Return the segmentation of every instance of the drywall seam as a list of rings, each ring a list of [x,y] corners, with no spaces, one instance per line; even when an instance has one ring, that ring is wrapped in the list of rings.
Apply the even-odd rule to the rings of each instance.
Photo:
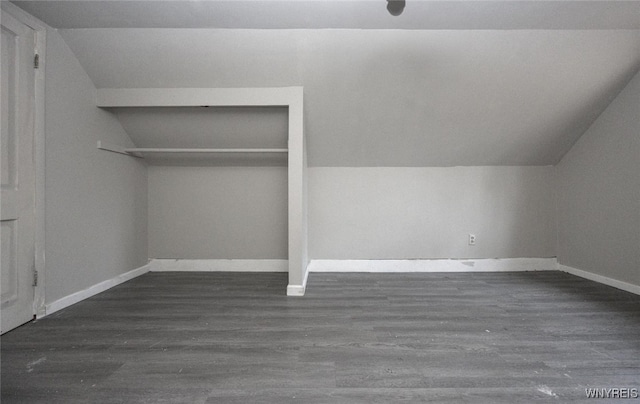
[[[141,267],[119,275],[113,278],[103,281],[88,288],[71,294],[46,305],[44,313],[37,316],[40,318],[70,306],[107,290],[113,287],[149,272],[150,265],[148,264]]]
[[[309,272],[357,272],[380,273],[427,272],[497,272],[520,271],[544,271],[557,269],[557,258],[516,258],[494,259],[426,259],[404,260],[312,260],[309,266]]]
[[[607,277],[572,267],[559,264],[558,267],[559,270],[576,276],[590,280],[613,287],[638,295],[640,295],[640,285],[635,285],[630,283]]]
[[[175,271],[180,272],[288,272],[288,260],[282,259],[151,259],[150,264],[150,272],[171,272]]]

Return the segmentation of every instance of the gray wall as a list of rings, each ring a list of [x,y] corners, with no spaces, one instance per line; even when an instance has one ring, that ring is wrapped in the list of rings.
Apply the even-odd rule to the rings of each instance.
[[[556,257],[556,231],[554,169],[547,167],[356,168],[309,168],[309,242],[311,259],[374,259]],[[287,180],[285,167],[199,167],[149,166],[149,253],[151,258],[218,259],[287,259]],[[477,246],[468,246],[468,233],[477,235]]]
[[[71,51],[56,31],[47,30],[46,87],[45,91],[46,125],[45,233],[46,237],[46,304],[147,263],[147,178],[145,163],[130,157],[101,151],[96,148],[97,140],[130,146],[131,142],[114,115],[95,107],[95,87]]]
[[[309,230],[310,258],[315,259],[372,259],[552,257],[556,255],[555,242],[554,167],[463,167],[441,168],[383,168],[309,168]],[[468,233],[477,235],[477,245],[468,246]]]
[[[640,286],[640,74],[636,74],[634,78],[593,125],[579,140],[557,166],[558,190],[558,257],[561,264],[630,283]]]
[[[479,31],[273,30],[157,30],[100,29],[64,31],[64,36],[98,87],[235,87],[305,85],[305,124],[311,168],[309,186],[309,241],[311,258],[442,258],[547,257],[556,256],[552,164],[556,162],[626,78],[630,67],[639,60],[634,32],[538,31]],[[149,182],[149,251],[152,258],[286,258],[284,199],[277,209],[237,198],[248,190],[230,181],[231,170],[150,167]],[[155,144],[157,130],[145,110],[118,112],[140,147]],[[203,111],[181,111],[179,142],[172,147],[197,147],[196,142],[182,133],[198,133]],[[263,182],[276,190],[260,189],[267,199],[276,202],[282,180],[268,179]],[[505,167],[399,169],[394,166],[500,165]],[[467,247],[467,233],[477,233],[478,245]],[[255,226],[247,217],[247,210],[262,218]],[[347,167],[380,166],[372,169],[321,168],[327,166]],[[254,240],[248,249],[244,240]],[[587,89],[585,82],[598,83]],[[517,167],[521,164],[544,167]]]
[[[557,162],[637,70],[640,57],[637,31],[426,31],[324,30],[219,30],[100,29],[63,31],[63,36],[97,87],[237,87],[305,85],[305,125],[309,151],[309,237],[311,258],[442,258],[547,257],[556,255],[555,180],[551,166]],[[226,171],[213,167],[152,168],[149,180],[149,255],[153,257],[192,258],[284,258],[286,254],[279,199],[283,176],[259,180],[251,169]],[[246,176],[252,182],[273,190],[265,205],[238,198],[249,191],[234,180],[229,193],[222,193],[235,176]],[[478,235],[478,245],[467,247],[467,233]],[[262,219],[253,227],[246,218],[247,211]],[[222,236],[231,232],[235,245],[224,243]],[[241,240],[256,240],[248,250]],[[192,236],[183,223],[193,223]]]
[[[287,259],[287,167],[202,167],[150,166],[148,175],[149,185],[148,189],[149,257],[154,258],[213,259]]]
[[[63,31],[63,35],[98,88],[155,87],[250,87],[305,86],[305,123],[310,166],[349,167],[383,166],[427,167],[432,166],[555,165],[630,78],[640,64],[640,31],[626,30],[349,30],[345,30],[79,29]]]

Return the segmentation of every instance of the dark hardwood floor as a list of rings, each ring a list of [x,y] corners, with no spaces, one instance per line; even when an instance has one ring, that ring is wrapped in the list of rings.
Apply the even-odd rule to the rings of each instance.
[[[560,272],[522,272],[518,273],[382,274],[310,274],[305,298],[286,298],[286,274],[244,273],[149,273],[45,318],[19,328],[1,337],[1,403],[382,403],[457,402],[465,403],[598,402],[586,399],[585,388],[640,388],[640,297]]]

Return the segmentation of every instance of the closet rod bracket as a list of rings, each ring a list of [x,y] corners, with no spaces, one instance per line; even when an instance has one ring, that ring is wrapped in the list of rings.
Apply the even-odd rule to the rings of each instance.
[[[112,152],[126,155],[139,158],[140,158],[144,157],[138,153],[130,151],[126,148],[111,144],[100,141],[97,141],[97,148],[103,150]]]

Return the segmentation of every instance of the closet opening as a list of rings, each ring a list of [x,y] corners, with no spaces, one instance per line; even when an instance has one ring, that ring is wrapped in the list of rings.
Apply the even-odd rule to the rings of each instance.
[[[152,108],[114,108],[114,112],[138,148],[153,150],[141,153],[148,163],[148,238],[149,258],[156,260],[191,260],[180,265],[184,269],[202,270],[223,264],[212,260],[244,260],[248,271],[276,270],[287,272],[288,250],[287,152],[264,152],[260,150],[286,150],[288,126],[287,107],[156,107]],[[162,267],[170,268],[176,263],[162,262]],[[229,271],[236,268],[229,263]]]
[[[189,89],[158,89],[100,90],[98,104],[115,115],[132,140],[133,145],[110,145],[98,141],[98,148],[144,159],[147,165],[148,182],[147,195],[148,250],[151,271],[209,271],[288,272],[287,295],[303,295],[306,278],[306,207],[304,187],[306,173],[302,124],[301,92],[294,88],[274,89],[288,96],[241,99],[250,92],[227,89],[208,89],[204,98],[196,96],[185,102],[176,98],[176,90],[188,93]],[[257,94],[269,95],[267,89],[258,89]]]

